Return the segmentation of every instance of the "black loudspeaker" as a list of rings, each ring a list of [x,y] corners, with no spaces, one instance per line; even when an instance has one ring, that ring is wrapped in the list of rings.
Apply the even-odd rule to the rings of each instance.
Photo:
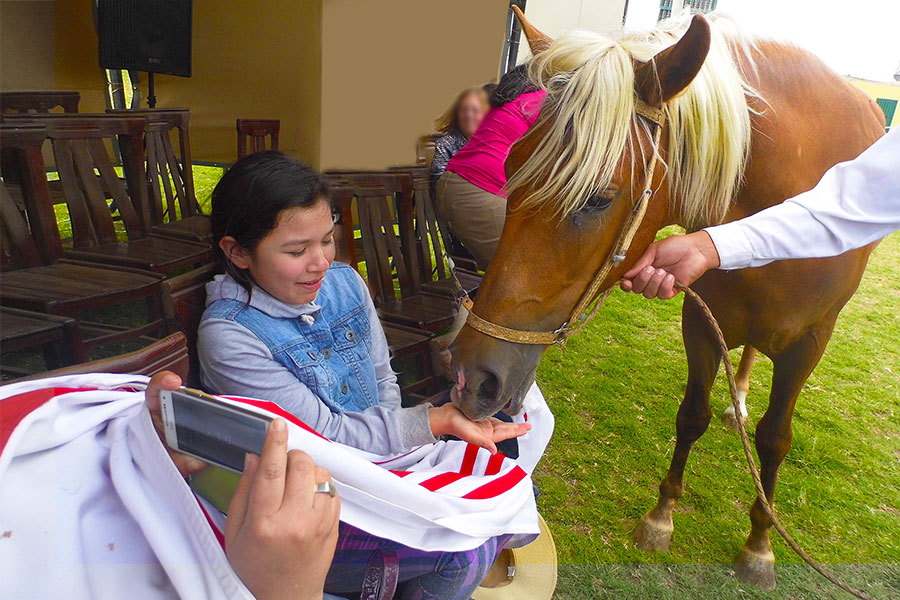
[[[99,60],[101,68],[134,70],[191,77],[192,0],[99,0],[97,7],[97,20],[99,43]]]

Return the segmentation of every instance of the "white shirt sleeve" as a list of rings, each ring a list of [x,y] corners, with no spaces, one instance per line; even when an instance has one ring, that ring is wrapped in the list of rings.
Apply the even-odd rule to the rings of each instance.
[[[767,209],[743,219],[722,225],[705,229],[714,242],[720,258],[720,270],[762,266],[776,260],[834,256],[875,241],[900,228],[900,127],[879,140],[855,159],[831,167],[814,188]]]

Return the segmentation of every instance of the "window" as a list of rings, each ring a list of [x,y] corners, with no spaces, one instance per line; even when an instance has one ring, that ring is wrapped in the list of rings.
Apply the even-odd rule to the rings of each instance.
[[[670,17],[671,17],[672,11],[673,0],[661,0],[660,5],[660,10],[658,18],[658,21],[661,21]]]
[[[886,131],[889,131],[895,114],[898,103],[898,100],[892,99],[879,98],[875,101],[885,114],[886,120]]]

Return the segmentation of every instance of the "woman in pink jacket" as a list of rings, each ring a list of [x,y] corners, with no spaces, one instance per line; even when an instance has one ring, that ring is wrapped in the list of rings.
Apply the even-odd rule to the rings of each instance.
[[[506,178],[504,164],[512,146],[537,119],[545,93],[530,82],[523,64],[505,75],[490,96],[491,109],[466,145],[452,157],[437,185],[437,202],[451,229],[473,256],[481,269],[486,269],[496,250],[504,224],[506,211]]]

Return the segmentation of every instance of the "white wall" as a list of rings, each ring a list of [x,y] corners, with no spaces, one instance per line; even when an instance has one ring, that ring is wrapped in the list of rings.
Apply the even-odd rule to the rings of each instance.
[[[535,27],[551,37],[555,37],[568,29],[584,29],[599,32],[605,32],[622,28],[626,0],[527,0],[525,12],[528,19]],[[523,34],[521,38],[518,59],[519,64],[531,56]]]

